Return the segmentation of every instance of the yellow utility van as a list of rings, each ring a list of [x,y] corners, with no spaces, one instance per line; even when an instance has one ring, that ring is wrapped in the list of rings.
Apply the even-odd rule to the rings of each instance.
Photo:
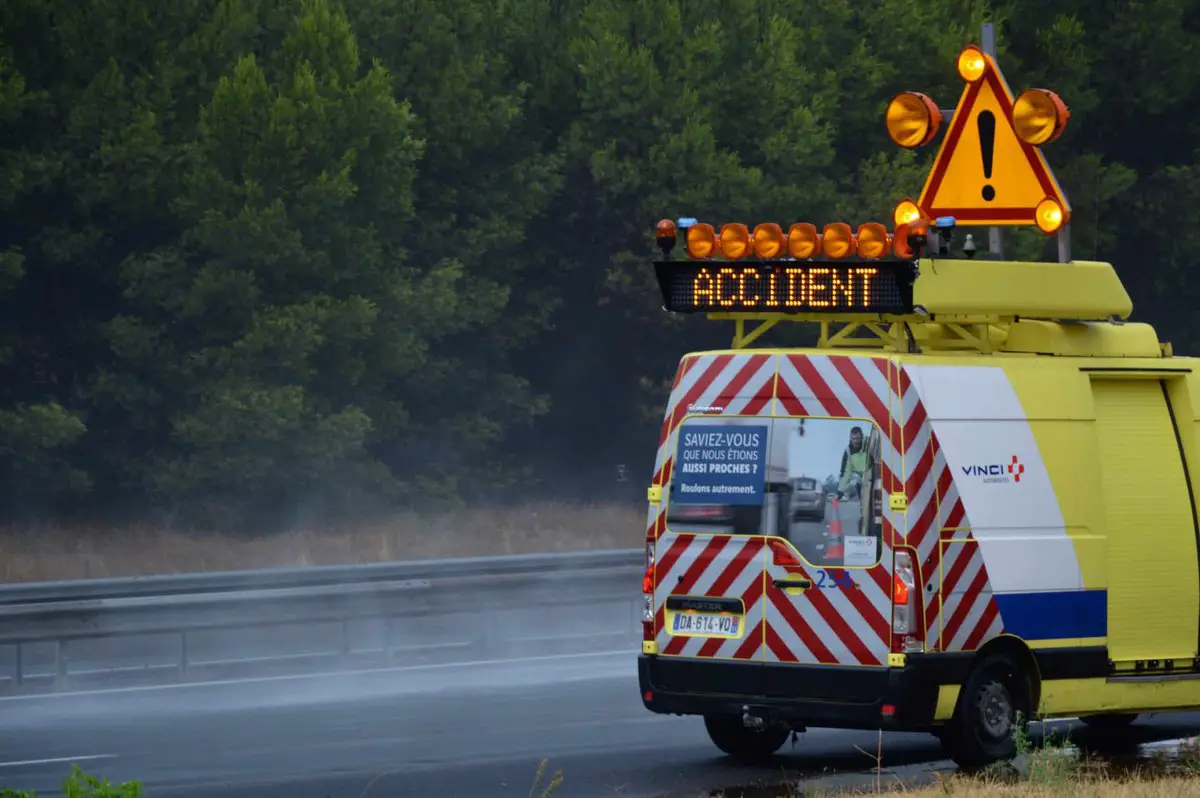
[[[950,234],[917,224],[886,233],[887,257],[789,257],[734,259],[712,259],[714,228],[691,220],[662,221],[657,232],[665,258],[654,264],[665,310],[734,322],[733,347],[683,356],[666,407],[648,499],[640,688],[646,709],[658,713],[701,716],[716,747],[735,757],[760,760],[807,726],[932,732],[959,764],[978,765],[1012,756],[1017,718],[1078,717],[1092,726],[1123,726],[1140,714],[1200,707],[1200,535],[1196,512],[1200,362],[1174,355],[1149,324],[1130,323],[1131,300],[1110,264],[989,261],[940,256],[929,241]],[[756,347],[772,325],[812,322],[821,330],[815,347],[800,349]],[[821,480],[828,497],[824,513],[782,513],[799,478]],[[696,507],[719,507],[740,522],[715,528],[675,522]],[[677,235],[696,242],[700,256],[670,259]],[[831,224],[824,234],[832,242],[850,229]],[[876,240],[881,226],[863,226],[858,237]]]

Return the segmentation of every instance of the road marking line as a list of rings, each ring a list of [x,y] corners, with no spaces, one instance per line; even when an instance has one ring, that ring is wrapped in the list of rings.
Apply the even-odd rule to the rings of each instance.
[[[6,762],[0,762],[0,768],[11,767],[17,767],[50,764],[72,763],[77,762],[116,758],[116,754],[106,754],[102,755],[88,755],[69,757],[61,757],[31,760],[27,760]]]
[[[518,666],[530,663],[555,662],[621,656],[630,657],[630,676],[635,677],[636,648],[616,651],[558,655],[547,655],[535,657],[485,660],[453,663],[332,671],[314,674],[297,674],[278,676],[217,680],[78,691],[11,696],[0,696],[0,704],[57,699],[72,699],[82,697],[174,690],[195,689],[222,686],[320,679],[378,674],[422,672],[500,665]]]

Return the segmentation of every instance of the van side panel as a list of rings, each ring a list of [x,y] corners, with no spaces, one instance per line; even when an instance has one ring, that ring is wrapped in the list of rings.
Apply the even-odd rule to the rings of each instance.
[[[757,659],[763,642],[762,613],[763,538],[723,534],[677,533],[668,530],[665,521],[669,500],[650,507],[648,537],[656,540],[654,636],[659,652],[666,656],[747,661]],[[689,416],[770,417],[777,366],[776,355],[758,353],[742,354],[721,353],[686,356],[682,362],[665,411],[652,484],[665,485],[670,478],[680,425]],[[689,637],[672,637],[665,626],[667,598],[671,596],[741,596],[745,609],[746,627],[736,639]]]
[[[1105,508],[1108,548],[1108,657],[1120,667],[1137,661],[1170,660],[1189,666],[1196,655],[1198,590],[1195,531],[1184,467],[1163,383],[1160,379],[1093,379],[1093,386],[1099,454],[1098,463],[1103,489],[1098,499]]]
[[[1028,416],[1004,369],[997,366],[951,366],[933,365],[908,367],[926,405],[936,442],[949,466],[967,518],[953,525],[954,535],[976,541],[961,551],[977,550],[987,573],[977,573],[967,593],[986,584],[992,591],[1004,630],[1036,646],[1104,636],[1104,592],[1085,589],[1075,545],[1067,530],[1059,503]],[[956,587],[943,583],[943,614]],[[943,580],[948,580],[954,573],[943,561]],[[942,619],[943,638],[950,630]]]
[[[957,485],[958,475],[941,444],[937,429],[948,419],[964,413],[955,402],[937,401],[944,385],[965,377],[962,367],[948,367],[950,371],[928,373],[921,367],[905,364],[900,368],[898,386],[905,417],[907,492],[909,499],[907,543],[916,551],[922,585],[926,649],[932,651],[972,651],[1004,631],[981,548],[974,537],[970,514]],[[975,403],[959,397],[971,409]]]
[[[1087,361],[1053,361],[1034,361],[1006,365],[1005,374],[1019,397],[1051,484],[1066,533],[1073,543],[1079,568],[1081,586],[1091,591],[1106,590],[1108,583],[1106,526],[1103,504],[1097,500],[1102,488],[1091,381],[1083,369],[1093,365]],[[1064,639],[1060,645],[1104,646],[1103,630],[1092,629],[1097,634],[1083,638]],[[1087,600],[1096,602],[1098,595]],[[1050,516],[1057,523],[1059,517]]]

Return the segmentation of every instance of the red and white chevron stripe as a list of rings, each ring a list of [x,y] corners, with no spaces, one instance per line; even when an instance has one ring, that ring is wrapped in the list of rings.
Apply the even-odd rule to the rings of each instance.
[[[889,569],[882,565],[869,570],[826,568],[823,575],[814,567],[776,565],[768,554],[767,565],[765,619],[767,627],[767,648],[763,658],[770,662],[813,662],[825,664],[882,665],[886,660],[890,644],[890,594],[874,575],[879,572],[887,573]],[[792,596],[772,584],[772,580],[783,577],[790,573],[806,575],[815,585],[799,596]],[[821,589],[820,582],[834,580],[842,583],[834,589]]]
[[[764,538],[747,536],[678,534],[667,532],[658,541],[659,552],[664,552],[656,565],[656,638],[660,653],[665,655],[745,660],[755,659],[763,642],[762,613]],[[665,605],[668,595],[680,595],[742,598],[745,610],[745,631],[739,639],[674,637],[669,634],[665,621]]]
[[[940,581],[940,605],[934,602],[926,612],[929,639],[938,641],[937,650],[950,651],[969,651],[977,649],[982,643],[1003,631],[1001,620],[990,587],[978,544],[968,531],[952,531],[946,530],[939,541],[941,578],[933,577],[934,581]]]
[[[906,487],[909,502],[907,544],[915,550],[922,585],[923,613],[927,649],[950,651],[971,651],[1002,631],[1002,624],[977,544],[969,540],[970,523],[949,468],[917,392],[907,372],[901,367],[892,383],[894,395],[899,397],[906,443],[905,462],[908,472]]]
[[[806,568],[777,564],[763,538],[720,535],[675,534],[665,527],[666,502],[650,506],[646,537],[657,542],[654,636],[663,655],[856,665],[885,664],[891,641],[891,565],[895,546],[913,548],[920,575],[927,648],[958,651],[974,649],[1003,630],[977,544],[968,537],[969,521],[918,395],[903,367],[885,356],[747,353],[688,355],[681,361],[665,412],[656,458],[653,485],[668,482],[679,426],[687,415],[857,418],[872,421],[881,431],[882,486],[886,494],[901,489],[900,474],[908,501],[907,514],[882,508],[884,538],[880,564],[870,569],[825,569],[843,586],[830,590],[813,588],[795,597],[772,585],[772,580]],[[667,595],[742,596],[746,611],[746,633],[738,640],[672,637],[664,627]],[[818,581],[817,568],[807,568],[809,578]]]
[[[675,450],[678,430],[681,423],[695,408],[702,415],[770,416],[773,397],[777,355],[751,354],[689,355],[681,360],[667,405],[657,450],[652,484],[663,485],[668,479],[673,465],[672,454]],[[665,531],[665,503],[650,506],[647,521],[647,538],[655,539]]]
[[[850,665],[880,665],[886,662],[891,640],[891,582],[892,544],[896,542],[896,519],[885,509],[881,563],[870,569],[824,569],[829,576],[822,576],[817,569],[778,565],[768,558],[766,621],[768,632],[768,647],[763,658],[770,662],[813,662]],[[863,419],[874,423],[883,434],[881,449],[884,488],[889,491],[901,463],[893,438],[887,374],[892,367],[888,359],[858,356],[805,354],[780,356],[776,414],[780,416],[816,416]],[[806,570],[815,587],[796,597],[772,585],[772,581],[791,571]],[[830,590],[817,586],[831,578],[838,586]]]

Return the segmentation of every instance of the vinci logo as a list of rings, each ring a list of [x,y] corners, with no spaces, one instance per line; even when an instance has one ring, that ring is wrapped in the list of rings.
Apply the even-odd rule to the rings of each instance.
[[[1025,468],[1016,455],[1012,455],[1010,463],[1001,463],[961,466],[962,470],[965,475],[977,478],[986,483],[1006,483],[1010,482],[1019,483]]]

